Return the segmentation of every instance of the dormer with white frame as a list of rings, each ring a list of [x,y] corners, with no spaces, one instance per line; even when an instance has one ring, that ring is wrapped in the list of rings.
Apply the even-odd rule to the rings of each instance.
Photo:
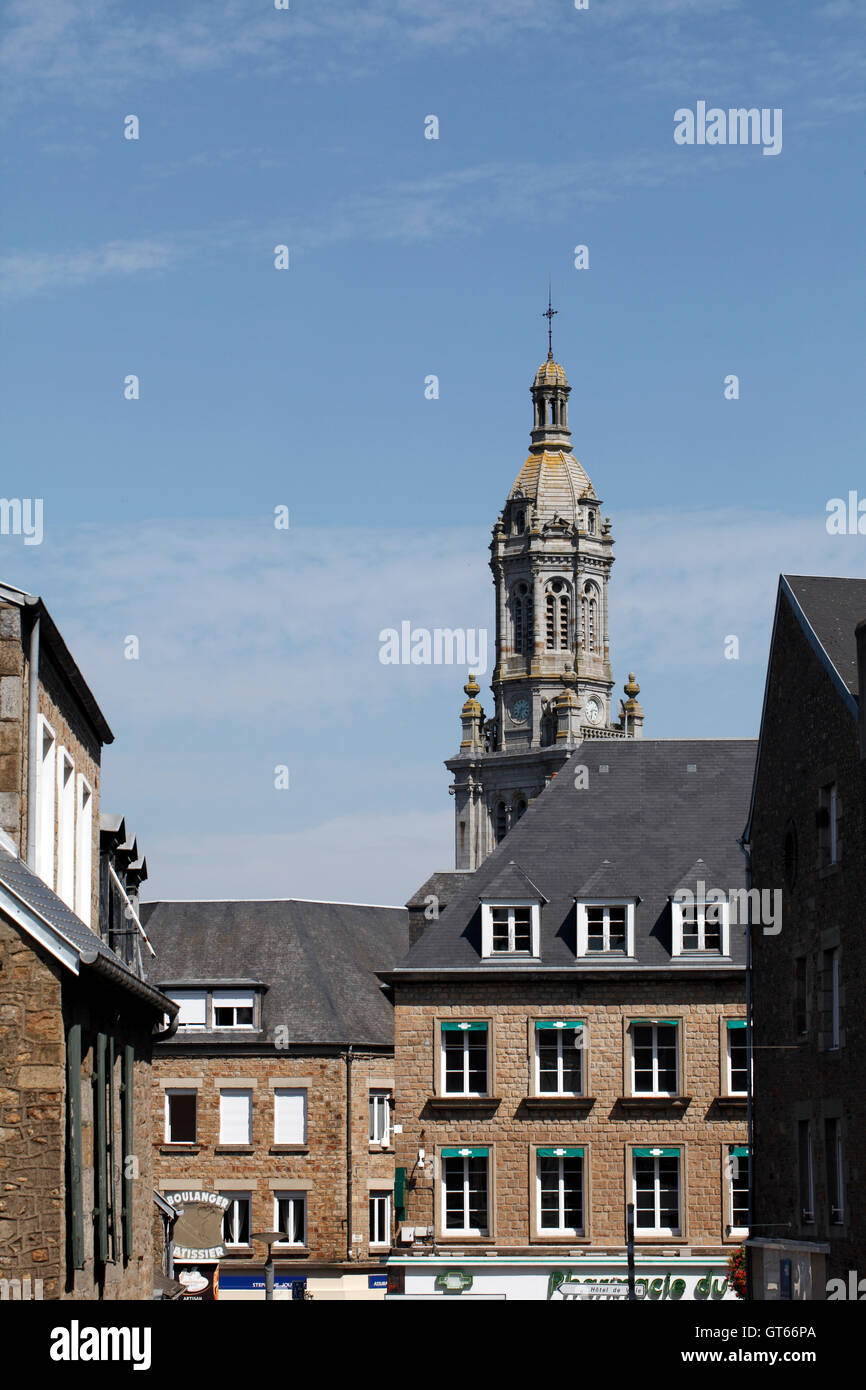
[[[540,942],[541,908],[548,901],[516,863],[511,861],[492,881],[481,896],[481,952],[483,960],[540,960]]]
[[[671,944],[672,956],[693,958],[708,957],[728,958],[730,954],[730,901],[724,890],[709,888],[705,879],[698,877],[693,886],[680,885],[671,898],[671,915],[672,931]]]
[[[577,956],[585,958],[613,957],[627,959],[633,958],[635,954],[635,909],[640,897],[602,898],[575,898],[576,914],[576,936]]]

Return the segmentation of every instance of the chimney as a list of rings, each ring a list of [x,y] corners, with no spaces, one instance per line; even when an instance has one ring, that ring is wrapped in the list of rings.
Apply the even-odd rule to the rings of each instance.
[[[858,692],[858,716],[860,751],[861,760],[866,759],[866,618],[858,623],[855,632],[857,647]]]

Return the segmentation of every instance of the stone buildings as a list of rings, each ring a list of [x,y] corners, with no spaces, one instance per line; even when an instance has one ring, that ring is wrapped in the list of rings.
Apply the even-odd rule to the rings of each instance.
[[[746,1235],[748,1179],[746,1111],[744,860],[737,842],[751,781],[755,745],[741,741],[594,740],[579,747],[481,867],[455,886],[447,909],[429,924],[398,967],[382,974],[394,997],[398,1191],[397,1240],[388,1266],[407,1295],[467,1288],[508,1298],[567,1297],[577,1281],[625,1275],[626,1205],[636,1203],[637,1270],[648,1298],[728,1297],[726,1259]]]
[[[42,601],[9,586],[0,586],[0,1121],[0,1276],[14,1295],[80,1299],[151,1298],[153,1283],[151,1250],[150,1057],[153,1031],[176,1006],[143,981],[136,964],[143,939],[133,906],[109,930],[99,889],[100,874],[109,875],[127,900],[126,871],[137,859],[125,861],[100,841],[100,768],[102,747],[113,739],[104,718]]]
[[[218,1297],[262,1297],[265,1247],[255,1233],[280,1230],[285,1237],[273,1245],[279,1294],[303,1290],[314,1298],[383,1298],[383,1261],[392,1243],[394,1152],[392,1102],[395,1085],[392,1010],[373,973],[394,963],[409,945],[405,909],[281,900],[228,902],[158,902],[142,907],[146,929],[158,952],[149,977],[181,1007],[177,1034],[156,1049],[152,1100],[156,1186],[165,1196],[195,1188],[227,1198]]]
[[[572,452],[568,413],[569,385],[563,367],[553,359],[552,347],[532,384],[533,422],[529,454],[513,485],[493,530],[490,561],[495,585],[496,659],[492,677],[494,715],[488,720],[477,698],[480,688],[472,675],[464,688],[468,698],[462,709],[462,740],[458,754],[446,762],[454,777],[456,869],[474,869],[517,821],[581,739],[640,738],[644,715],[637,699],[639,688],[631,673],[617,713],[614,708],[609,629],[609,586],[613,555],[612,529],[589,477]]]
[[[856,1298],[858,1281],[866,1276],[866,1219],[862,1200],[866,1127],[863,1067],[866,1054],[866,951],[863,910],[866,895],[866,625],[866,580],[781,576],[770,655],[751,810],[745,838],[750,848],[751,885],[765,893],[781,891],[784,907],[780,932],[752,931],[755,1186],[751,1249],[754,1298]]]

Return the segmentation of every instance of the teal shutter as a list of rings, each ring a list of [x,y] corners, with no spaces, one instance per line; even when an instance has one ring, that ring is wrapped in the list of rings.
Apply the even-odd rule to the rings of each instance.
[[[584,1023],[578,1020],[557,1021],[545,1020],[536,1020],[535,1025],[536,1030],[549,1030],[583,1029]]]
[[[69,1175],[68,1203],[70,1216],[71,1260],[74,1269],[83,1269],[85,1263],[83,1217],[81,1101],[81,1065],[82,1035],[81,1024],[71,1024],[67,1038],[68,1169]]]
[[[108,1258],[108,1207],[106,1109],[106,1062],[107,1036],[100,1031],[96,1037],[93,1080],[94,1092],[94,1126],[95,1130],[94,1159],[96,1182],[96,1204],[94,1215],[96,1226],[95,1254],[99,1261],[106,1262]]]
[[[122,1117],[122,1211],[123,1257],[127,1263],[131,1257],[133,1250],[133,1187],[132,1164],[134,1144],[134,1048],[129,1043],[123,1049],[121,1093]]]
[[[733,1145],[729,1147],[729,1153],[731,1157],[740,1158],[749,1158],[749,1150],[748,1146],[739,1146]]]
[[[396,1167],[395,1172],[394,1195],[395,1219],[398,1221],[403,1220],[405,1213],[405,1188],[407,1171],[405,1167]]]
[[[649,1018],[635,1018],[630,1020],[630,1025],[643,1025],[647,1026],[656,1024],[677,1027],[679,1020],[675,1019]]]
[[[487,1031],[489,1024],[485,1021],[443,1021],[441,1025],[442,1031],[458,1031],[462,1032],[475,1031]]]
[[[728,1030],[745,1029],[747,1025],[745,1020],[728,1020],[726,1025]]]
[[[475,1147],[465,1146],[463,1147],[450,1147],[441,1149],[441,1156],[444,1158],[487,1157],[489,1153],[488,1147]]]
[[[679,1157],[681,1152],[679,1147],[637,1147],[632,1150],[634,1157]]]
[[[585,1150],[581,1147],[543,1147],[538,1149],[537,1153],[539,1157],[554,1157],[583,1158]]]

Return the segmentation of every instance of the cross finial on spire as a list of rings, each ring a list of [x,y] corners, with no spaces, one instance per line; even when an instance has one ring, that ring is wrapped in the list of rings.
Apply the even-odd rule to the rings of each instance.
[[[548,319],[548,331],[549,345],[548,360],[553,362],[552,343],[552,318],[559,312],[552,309],[551,294],[551,283],[549,279],[548,309],[541,315]]]

